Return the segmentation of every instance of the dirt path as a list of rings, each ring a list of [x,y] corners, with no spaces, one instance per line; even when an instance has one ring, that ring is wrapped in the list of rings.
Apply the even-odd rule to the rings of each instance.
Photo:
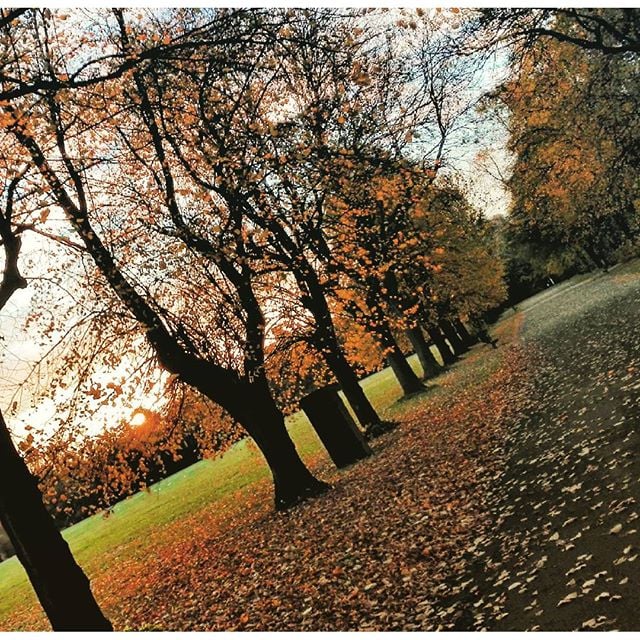
[[[549,295],[523,309],[525,317],[523,336],[530,382],[516,391],[518,404],[527,409],[509,430],[505,469],[490,491],[491,528],[468,553],[469,567],[450,588],[438,607],[443,628],[505,630],[639,630],[638,594],[640,587],[640,365],[640,274],[637,263],[597,277],[556,297]]]

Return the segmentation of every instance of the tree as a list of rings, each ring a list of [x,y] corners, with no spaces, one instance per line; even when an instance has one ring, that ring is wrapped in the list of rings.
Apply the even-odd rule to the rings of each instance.
[[[470,204],[463,187],[454,178],[440,180],[421,204],[421,217],[415,221],[423,228],[428,228],[431,232],[423,251],[430,250],[434,263],[430,282],[421,281],[422,289],[428,293],[431,304],[439,317],[449,319],[455,326],[457,318],[472,318],[498,306],[504,300],[505,292],[503,279],[504,269],[495,245],[491,228],[480,214]]]
[[[89,581],[73,557],[70,550],[45,507],[37,483],[15,446],[3,416],[0,411],[0,522],[8,535],[54,630],[111,631],[112,626],[102,613],[91,591]],[[27,172],[27,168],[14,172],[10,165],[3,189],[3,206],[0,217],[0,238],[4,253],[4,265],[2,281],[0,285],[0,311],[17,290],[27,286],[27,281],[19,272],[19,258],[22,241],[21,236],[28,227],[20,223],[20,215],[16,215],[15,206],[20,195],[19,186]]]
[[[404,47],[400,44],[404,27],[391,25],[380,34],[366,28],[362,22],[347,24],[346,34],[333,24],[328,35],[325,27],[309,26],[303,37],[307,47],[291,56],[286,78],[286,96],[292,96],[293,114],[281,127],[294,129],[298,151],[292,150],[287,137],[279,137],[276,141],[277,157],[297,158],[298,162],[287,162],[280,168],[272,197],[280,204],[286,202],[290,210],[288,222],[295,236],[305,238],[316,261],[322,265],[325,292],[332,296],[337,289],[359,288],[360,307],[345,294],[340,303],[378,339],[405,393],[419,391],[423,386],[407,363],[395,339],[381,300],[382,280],[388,270],[390,246],[403,224],[403,208],[412,196],[410,185],[403,194],[402,204],[394,210],[383,211],[376,196],[385,180],[404,162],[403,154],[411,153],[411,142],[423,135],[428,143],[416,143],[415,148],[424,152],[423,163],[438,166],[457,111],[449,104],[454,90],[454,78],[459,82],[462,75],[445,64],[437,37],[430,33],[422,34],[429,47]],[[335,47],[332,38],[346,40],[356,51],[344,53],[345,48]]]
[[[119,79],[146,62],[165,56],[181,56],[193,51],[194,46],[206,46],[213,36],[213,43],[222,43],[220,35],[213,35],[219,27],[223,32],[228,26],[229,44],[235,43],[237,34],[234,29],[238,16],[250,16],[253,11],[174,12],[173,16],[182,22],[179,32],[150,38],[145,45],[130,56],[112,48],[94,53],[95,44],[88,35],[63,27],[70,14],[43,9],[24,9],[3,9],[0,14],[0,30],[4,32],[7,38],[0,69],[0,102],[20,102],[23,98],[47,92],[62,92],[91,87],[107,81]],[[43,35],[49,38],[49,55],[60,56],[64,70],[53,66],[38,71],[36,75],[29,73],[32,62],[29,52],[41,45]],[[102,25],[90,15],[85,15],[85,26],[100,32]],[[55,36],[47,31],[47,25],[55,22],[58,28]],[[79,50],[88,55],[75,57]]]
[[[208,181],[202,178],[188,159],[189,149],[184,147],[178,151],[178,157],[188,172],[188,178],[182,188],[192,189],[195,197],[203,201],[218,199],[218,205],[212,202],[210,206],[219,226],[226,231],[218,235],[217,243],[210,240],[210,235],[200,222],[188,223],[178,204],[177,174],[170,167],[162,131],[154,122],[157,115],[161,121],[167,122],[167,114],[162,111],[162,107],[154,109],[148,82],[157,88],[167,80],[152,70],[146,78],[139,71],[134,74],[142,126],[147,128],[162,176],[154,173],[154,181],[161,186],[163,199],[169,212],[174,234],[183,242],[188,249],[211,261],[235,289],[244,319],[246,335],[244,371],[256,383],[261,380],[264,387],[268,387],[265,365],[264,343],[265,339],[265,318],[256,291],[257,283],[264,269],[263,251],[255,251],[251,225],[256,220],[255,209],[251,208],[238,185],[239,179],[237,168],[230,172],[228,168],[229,156],[235,165],[239,160],[233,153],[230,133],[218,132],[214,140],[219,143],[221,135],[227,148],[218,148],[214,158],[221,152],[223,159],[216,167],[198,157],[200,163],[217,175],[217,180]],[[362,418],[365,427],[378,422],[377,415],[358,386],[359,393],[354,399],[354,409]],[[369,448],[358,438],[350,438],[353,445],[352,457],[354,461],[371,454]],[[327,311],[318,322],[316,332],[332,333],[331,318]],[[202,104],[202,94],[197,101],[195,92],[179,96],[189,102]],[[200,111],[200,117],[206,119],[208,132],[213,131],[212,114]],[[128,36],[121,16],[121,34],[123,46],[128,46]],[[161,90],[153,95],[156,103],[162,104],[163,94]],[[348,395],[354,398],[352,386],[347,386]],[[234,95],[237,104],[242,98],[241,92]],[[343,356],[341,364],[349,366]],[[201,140],[206,134],[199,129]],[[199,207],[196,202],[189,205],[193,208]],[[339,352],[333,359],[341,358]],[[192,66],[188,73],[195,73]],[[135,154],[140,156],[141,152],[136,150]],[[170,139],[176,140],[175,133]],[[153,164],[147,160],[146,166]],[[176,170],[181,163],[176,162]]]
[[[497,109],[503,109],[509,125],[509,147],[515,158],[508,184],[514,197],[507,233],[512,242],[522,246],[539,277],[558,277],[573,268],[589,268],[603,266],[614,259],[616,249],[626,242],[634,242],[637,232],[638,110],[638,61],[634,58],[600,56],[565,43],[552,41],[537,46],[523,58],[521,68],[493,97]]]
[[[153,70],[155,91],[159,91],[155,109],[164,128],[163,132],[184,169],[203,193],[214,193],[239,211],[244,220],[242,232],[247,238],[247,250],[254,260],[262,262],[262,269],[289,274],[299,289],[302,306],[314,320],[314,327],[305,338],[313,345],[323,357],[343,389],[363,428],[368,429],[378,424],[380,419],[359,385],[357,378],[344,355],[336,333],[319,270],[308,247],[313,233],[309,227],[301,233],[295,227],[309,214],[302,196],[304,185],[283,182],[279,171],[292,171],[309,154],[287,122],[277,122],[284,117],[279,111],[292,94],[282,88],[282,79],[293,63],[292,57],[300,57],[313,46],[308,33],[297,36],[297,29],[312,29],[317,14],[307,11],[302,15],[296,14],[278,30],[278,38],[256,50],[245,50],[246,62],[239,64],[233,74],[218,77],[211,73],[212,60],[200,69],[190,65],[159,67]],[[274,197],[280,188],[293,189],[298,193],[295,204],[287,197]],[[339,24],[330,11],[323,18],[336,28]],[[322,49],[329,55],[337,55],[333,43]],[[185,116],[193,124],[191,128],[181,126]]]
[[[161,366],[225,408],[229,414],[247,429],[265,456],[274,476],[276,507],[285,508],[309,496],[325,491],[328,486],[313,477],[300,459],[286,430],[282,413],[275,404],[260,364],[261,351],[246,350],[244,356],[245,371],[241,373],[214,360],[201,341],[192,339],[185,331],[184,323],[161,307],[144,290],[144,285],[136,287],[125,274],[112,250],[102,240],[92,221],[102,212],[110,216],[109,200],[113,200],[114,192],[106,192],[104,204],[99,205],[89,198],[91,171],[85,160],[75,158],[71,149],[82,143],[73,125],[77,125],[91,138],[93,129],[88,122],[79,123],[71,111],[72,104],[62,101],[60,94],[47,93],[45,102],[39,105],[38,114],[45,128],[36,124],[35,109],[28,120],[10,106],[5,109],[13,119],[9,127],[40,173],[46,189],[50,191],[94,261],[103,277],[123,304],[142,326]],[[264,324],[258,307],[252,310],[249,328],[256,333],[251,338],[251,347],[260,346]],[[180,234],[180,214],[175,197],[172,201],[160,200],[158,206],[167,207]],[[235,36],[236,46],[241,46],[245,37],[250,37],[245,30],[244,14],[238,12]],[[121,87],[117,83],[101,85],[102,95],[118,96]],[[120,41],[120,33],[132,28],[123,24],[122,13],[117,12],[116,42]],[[165,180],[165,195],[171,196],[171,175],[161,173],[166,167],[161,161],[160,173]],[[226,23],[221,23],[226,32],[218,34],[224,47],[229,47],[230,33]],[[74,95],[76,101],[95,99],[95,92],[86,96]],[[50,158],[51,152],[62,159],[62,163],[54,165]],[[89,111],[88,116],[100,117],[96,111]],[[56,61],[48,60],[45,66],[51,67]],[[240,279],[239,286],[245,286],[247,282]],[[251,293],[247,290],[247,300],[251,301]]]
[[[93,514],[111,509],[116,503],[205,458],[219,455],[244,436],[242,429],[226,417],[221,409],[175,379],[168,383],[166,392],[170,397],[162,412],[138,408],[130,417],[110,425],[101,431],[78,440],[68,431],[58,430],[45,440],[34,441],[24,453],[28,466],[38,481],[47,509],[59,527],[69,526]]]

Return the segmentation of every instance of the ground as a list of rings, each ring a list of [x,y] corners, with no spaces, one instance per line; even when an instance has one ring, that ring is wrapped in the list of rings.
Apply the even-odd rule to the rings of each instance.
[[[488,498],[492,522],[499,527],[477,541],[465,576],[455,582],[448,599],[454,610],[442,617],[445,628],[508,630],[640,629],[637,596],[640,579],[639,542],[640,480],[640,328],[637,315],[640,304],[640,289],[636,264],[550,291],[520,306],[526,318],[521,338],[527,352],[527,384],[520,389],[518,403],[525,409],[509,430],[506,463]]]
[[[270,482],[257,452],[244,443],[219,460],[200,463],[119,505],[111,517],[89,519],[64,533],[90,576],[96,595],[117,629],[244,630],[335,630],[534,629],[640,629],[640,618],[633,598],[640,582],[638,551],[639,450],[640,330],[635,319],[640,299],[640,263],[634,262],[605,273],[589,274],[550,289],[507,312],[493,332],[499,338],[499,350],[479,344],[463,360],[432,382],[425,393],[400,402],[388,371],[367,381],[367,394],[401,426],[375,441],[376,456],[340,472],[333,469],[317,440],[298,415],[291,424],[299,449],[316,474],[335,485],[331,492],[283,515],[272,512]],[[46,623],[15,559],[0,564],[0,629],[47,629]]]

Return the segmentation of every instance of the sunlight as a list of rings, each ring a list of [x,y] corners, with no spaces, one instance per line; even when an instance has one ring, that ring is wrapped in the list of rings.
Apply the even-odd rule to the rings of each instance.
[[[130,421],[130,425],[135,426],[139,426],[143,425],[146,421],[147,419],[145,413],[138,411],[132,417]]]

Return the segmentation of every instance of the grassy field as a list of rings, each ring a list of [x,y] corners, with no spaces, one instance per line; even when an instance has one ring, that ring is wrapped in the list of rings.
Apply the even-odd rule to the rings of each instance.
[[[264,489],[269,487],[269,471],[261,456],[249,441],[243,440],[217,459],[202,461],[117,504],[107,518],[100,514],[87,519],[65,530],[64,535],[78,561],[92,579],[119,564],[142,561],[148,551],[148,540],[173,522],[193,515],[217,502],[221,511],[229,511],[238,505],[246,504],[243,499],[259,485]],[[14,557],[0,564],[0,630],[9,629],[7,622],[12,612],[20,608],[38,606],[25,573],[17,559]],[[401,390],[390,369],[386,369],[363,380],[363,387],[374,405],[386,418],[393,415],[392,405],[402,396]],[[288,418],[288,428],[302,457],[313,468],[326,461],[326,453],[303,413],[297,413]],[[416,357],[412,356],[408,361],[420,376],[421,370]],[[269,501],[264,501],[265,508],[270,508]]]

